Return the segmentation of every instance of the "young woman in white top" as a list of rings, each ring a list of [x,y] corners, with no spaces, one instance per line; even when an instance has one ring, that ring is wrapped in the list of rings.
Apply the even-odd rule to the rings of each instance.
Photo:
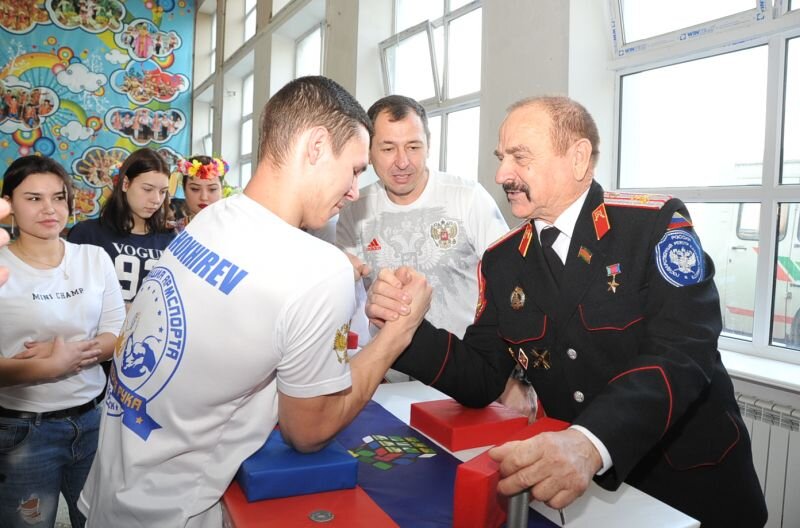
[[[105,376],[98,363],[110,358],[125,315],[120,287],[110,259],[100,247],[70,244],[59,238],[71,211],[72,187],[70,178],[59,164],[50,158],[29,155],[13,162],[4,175],[2,197],[10,206],[18,234],[12,243],[0,249],[0,266],[10,273],[0,292],[0,412],[0,527],[25,527],[40,522],[45,526],[53,526],[60,492],[66,497],[73,527],[82,527],[85,521],[75,504],[91,465],[96,447]]]

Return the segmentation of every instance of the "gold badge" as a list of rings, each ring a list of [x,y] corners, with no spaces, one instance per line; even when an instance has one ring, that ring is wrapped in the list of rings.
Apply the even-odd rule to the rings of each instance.
[[[532,367],[535,368],[542,368],[546,370],[550,369],[551,366],[550,361],[550,355],[549,350],[546,349],[541,352],[539,352],[534,349],[531,351],[534,357]]]
[[[525,293],[521,287],[517,286],[513,290],[510,297],[510,304],[513,310],[520,310],[524,307],[525,303],[526,297]]]
[[[528,366],[528,357],[524,352],[522,348],[520,347],[518,351],[517,358],[517,360],[521,367],[527,370]]]
[[[333,348],[337,356],[338,361],[343,364],[349,363],[349,358],[347,345],[348,343],[349,323],[344,325],[336,331]]]

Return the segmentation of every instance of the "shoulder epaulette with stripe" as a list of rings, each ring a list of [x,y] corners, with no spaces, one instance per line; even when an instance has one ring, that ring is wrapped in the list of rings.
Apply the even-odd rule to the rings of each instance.
[[[611,191],[604,192],[604,202],[607,206],[626,207],[648,209],[661,209],[667,201],[673,198],[669,195],[654,194],[630,193]]]
[[[525,220],[505,234],[500,237],[495,241],[488,246],[485,251],[487,252],[495,248],[516,234],[521,230],[525,228],[525,226],[529,224],[530,220]]]

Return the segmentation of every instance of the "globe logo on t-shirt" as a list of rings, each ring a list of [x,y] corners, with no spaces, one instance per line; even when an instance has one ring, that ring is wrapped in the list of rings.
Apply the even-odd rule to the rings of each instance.
[[[152,371],[156,361],[156,355],[152,347],[149,342],[152,341],[157,344],[161,341],[153,336],[148,336],[140,342],[133,342],[133,336],[129,336],[123,355],[121,370],[126,377],[133,378],[137,378],[148,374]]]
[[[186,342],[186,316],[179,288],[171,271],[158,265],[150,272],[129,309],[127,318],[114,352],[114,365],[109,373],[109,387],[106,400],[106,412],[108,417],[121,417],[123,425],[146,441],[151,432],[161,428],[157,421],[157,407],[152,403],[167,386],[180,365]]]

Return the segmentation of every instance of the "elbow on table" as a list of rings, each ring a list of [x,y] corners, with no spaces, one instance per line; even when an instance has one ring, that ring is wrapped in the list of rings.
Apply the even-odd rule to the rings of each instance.
[[[329,444],[333,437],[330,435],[323,436],[316,433],[306,434],[293,434],[281,427],[280,431],[285,443],[290,446],[295,450],[301,453],[313,453],[321,450]]]

